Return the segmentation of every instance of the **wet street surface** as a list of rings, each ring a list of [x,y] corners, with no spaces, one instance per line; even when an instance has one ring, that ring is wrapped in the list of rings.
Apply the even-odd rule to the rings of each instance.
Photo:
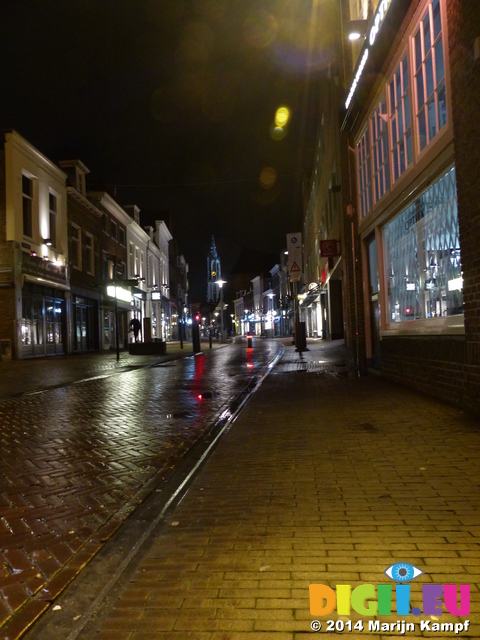
[[[244,344],[233,344],[202,355],[140,368],[44,391],[30,393],[0,402],[0,436],[2,449],[0,507],[0,592],[0,624],[10,621],[2,637],[14,638],[41,614],[163,478],[167,477],[179,460],[231,405],[235,405],[266,371],[283,344],[272,341],[260,341],[253,350],[247,350]]]
[[[480,638],[480,420],[456,407],[373,375],[357,377],[343,345],[308,341],[309,351],[300,355],[290,346],[221,437],[212,451],[167,509],[154,501],[144,513],[144,507],[158,494],[154,491],[27,635],[24,640],[305,640],[316,630],[331,637],[342,634],[350,640],[409,638]],[[391,610],[383,604],[377,615],[367,615],[358,600],[347,614],[334,608],[328,615],[310,613],[309,584],[336,585],[392,587]],[[396,612],[395,580],[384,572],[398,563],[420,569],[421,575],[411,582],[411,614],[403,615]],[[461,599],[463,614],[456,613],[460,598],[446,611],[446,598],[439,597],[434,613],[422,588],[439,589],[446,585],[469,585],[470,597]],[[111,573],[105,569],[93,570],[104,551],[131,548],[129,559]],[[137,529],[149,537],[129,545],[121,536],[141,511]],[[85,594],[77,587],[83,580],[85,592],[99,592],[93,607],[85,606]],[[172,471],[171,478],[189,455],[188,453]],[[368,597],[365,606],[375,605],[377,598]],[[403,635],[402,622],[414,626]],[[462,606],[469,602],[468,616]]]

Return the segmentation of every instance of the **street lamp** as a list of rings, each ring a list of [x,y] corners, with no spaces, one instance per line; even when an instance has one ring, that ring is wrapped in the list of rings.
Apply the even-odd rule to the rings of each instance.
[[[217,280],[216,282],[220,290],[220,297],[221,319],[221,343],[225,342],[224,321],[224,302],[223,285],[227,283],[226,282],[225,280]]]

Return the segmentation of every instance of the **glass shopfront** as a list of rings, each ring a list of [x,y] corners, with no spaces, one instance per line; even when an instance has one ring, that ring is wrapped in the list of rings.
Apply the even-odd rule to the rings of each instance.
[[[455,168],[453,168],[433,184],[409,206],[384,227],[383,234],[387,299],[387,323],[395,323],[444,317],[463,313],[463,285],[460,255],[459,232],[457,210]]]
[[[98,303],[94,300],[88,298],[77,296],[73,296],[73,306],[72,304],[74,330],[73,341],[74,350],[80,352],[92,350],[98,348],[97,330],[96,325],[98,314]]]
[[[25,283],[22,298],[22,358],[39,357],[47,355],[61,355],[65,353],[64,344],[65,300],[63,291],[52,288],[39,286],[29,283]]]

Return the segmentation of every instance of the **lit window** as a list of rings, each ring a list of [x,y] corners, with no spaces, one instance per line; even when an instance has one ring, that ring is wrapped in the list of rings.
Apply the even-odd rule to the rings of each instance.
[[[29,237],[33,237],[33,181],[25,175],[22,175],[22,197],[23,219],[23,234]]]
[[[455,169],[453,168],[436,182],[385,226],[383,230],[387,300],[387,322],[394,323],[411,321],[419,319],[423,320],[463,314],[463,287],[457,206]]]
[[[395,71],[388,87],[390,111],[391,151],[392,159],[393,181],[397,180],[411,163],[413,159],[412,142],[411,111],[407,53],[405,55]]]
[[[366,214],[370,212],[372,206],[371,183],[370,151],[369,144],[369,133],[367,128],[357,146],[358,165],[360,192],[360,210],[362,219]]]
[[[390,175],[388,161],[388,155],[386,102],[383,96],[371,120],[372,130],[373,177],[375,202],[378,202],[389,189]]]
[[[416,104],[416,113],[420,152],[424,149],[446,123],[447,117],[444,58],[440,6],[440,0],[434,0],[429,6],[414,37],[414,53]]]

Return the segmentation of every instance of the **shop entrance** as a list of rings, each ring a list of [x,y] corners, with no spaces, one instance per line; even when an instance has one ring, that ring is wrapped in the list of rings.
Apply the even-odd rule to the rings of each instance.
[[[22,357],[26,358],[35,357],[41,357],[47,355],[61,355],[65,353],[63,341],[64,337],[63,325],[64,319],[64,300],[53,296],[43,295],[40,287],[30,286],[25,284],[22,300]]]

